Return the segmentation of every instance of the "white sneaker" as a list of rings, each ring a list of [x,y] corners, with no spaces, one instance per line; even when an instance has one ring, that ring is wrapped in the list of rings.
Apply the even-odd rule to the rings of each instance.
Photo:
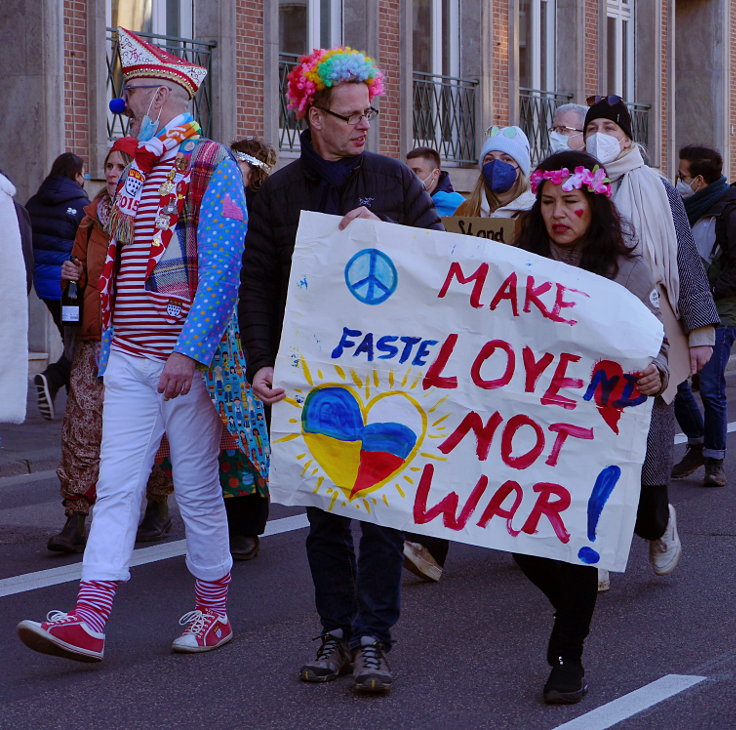
[[[660,576],[665,576],[671,574],[677,566],[681,556],[682,550],[681,542],[677,530],[675,509],[670,503],[669,508],[669,520],[665,531],[661,538],[649,542],[649,560],[655,573]]]
[[[598,568],[598,592],[604,592],[610,590],[611,583],[610,582],[610,575],[608,570],[600,568]]]
[[[403,548],[404,560],[404,567],[411,572],[420,577],[435,582],[439,581],[443,573],[443,569],[434,559],[428,549],[421,544],[405,540]]]

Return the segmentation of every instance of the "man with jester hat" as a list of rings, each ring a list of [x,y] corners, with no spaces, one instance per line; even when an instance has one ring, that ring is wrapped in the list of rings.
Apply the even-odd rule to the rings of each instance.
[[[118,32],[124,83],[123,98],[110,104],[113,111],[127,113],[139,135],[129,151],[134,160],[121,177],[108,227],[111,240],[100,284],[103,342],[100,371],[105,387],[100,469],[94,518],[84,555],[77,605],[68,613],[53,611],[44,622],[22,621],[17,628],[22,642],[37,651],[86,662],[101,661],[104,652],[105,628],[118,584],[129,579],[129,569],[146,481],[164,432],[169,443],[177,501],[186,527],[186,565],[195,578],[195,607],[179,620],[185,630],[171,645],[175,652],[205,652],[219,647],[233,638],[225,607],[231,566],[226,515],[218,474],[220,445],[258,456],[254,467],[262,481],[267,477],[267,449],[258,450],[250,426],[261,406],[235,411],[232,403],[218,404],[213,363],[235,362],[244,367],[234,315],[248,214],[238,165],[225,147],[200,136],[200,128],[186,109],[206,75],[206,70],[157,48],[121,27]],[[240,382],[222,370],[230,389],[240,393]]]

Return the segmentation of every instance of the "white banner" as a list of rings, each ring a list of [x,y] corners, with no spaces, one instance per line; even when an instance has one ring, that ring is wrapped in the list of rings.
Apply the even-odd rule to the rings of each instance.
[[[271,496],[282,504],[312,506],[391,527],[499,549],[624,570],[632,536],[652,401],[637,393],[636,374],[659,352],[663,328],[643,303],[618,284],[585,271],[485,239],[358,219],[339,232],[339,217],[302,212],[292,264],[286,312],[274,383],[286,389],[287,398],[272,408]]]

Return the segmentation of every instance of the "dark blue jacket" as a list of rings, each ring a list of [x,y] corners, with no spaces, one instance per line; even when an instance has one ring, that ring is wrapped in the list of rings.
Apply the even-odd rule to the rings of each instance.
[[[43,300],[61,300],[61,264],[69,258],[78,226],[84,216],[83,208],[90,202],[83,188],[75,181],[63,176],[54,175],[46,178],[35,195],[27,202],[26,209],[30,215],[33,234],[34,274],[33,279],[37,295]]]

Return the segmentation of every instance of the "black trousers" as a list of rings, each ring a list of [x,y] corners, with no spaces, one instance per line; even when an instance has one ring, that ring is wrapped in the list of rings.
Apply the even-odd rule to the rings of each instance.
[[[547,659],[551,666],[559,656],[568,661],[580,661],[582,656],[584,641],[588,634],[597,598],[598,581],[596,568],[592,566],[576,565],[556,560],[514,553],[513,557],[524,573],[547,597],[554,609],[554,623],[548,644]]]
[[[636,521],[634,530],[636,535],[647,540],[656,540],[664,535],[669,519],[668,485],[648,486],[642,484],[641,489]]]
[[[45,370],[43,374],[47,377],[52,396],[62,387],[68,387],[72,362],[63,355],[54,363],[50,363]],[[51,314],[56,325],[63,340],[63,330],[61,318],[61,301],[49,300],[44,299],[43,301]]]
[[[233,497],[224,498],[227,513],[229,534],[246,537],[256,537],[264,532],[269,512],[269,499],[256,494]]]

